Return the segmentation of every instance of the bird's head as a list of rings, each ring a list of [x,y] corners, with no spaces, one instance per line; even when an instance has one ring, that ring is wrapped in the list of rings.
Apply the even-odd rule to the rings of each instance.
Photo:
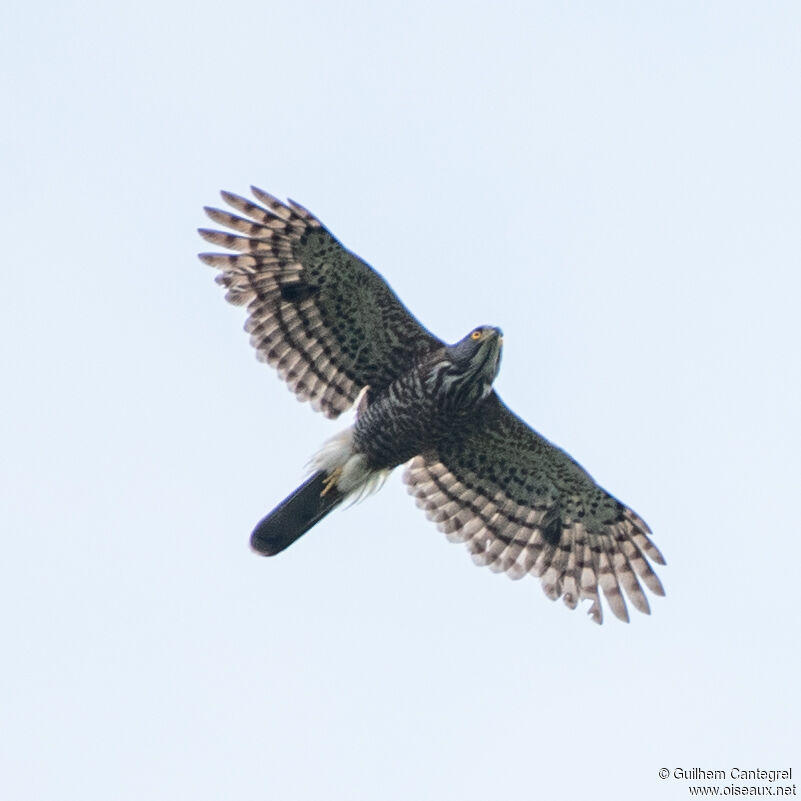
[[[453,406],[468,407],[487,397],[491,391],[493,382],[499,371],[503,338],[501,328],[489,326],[479,326],[454,345],[447,346],[446,353],[449,363],[443,374],[442,387]]]

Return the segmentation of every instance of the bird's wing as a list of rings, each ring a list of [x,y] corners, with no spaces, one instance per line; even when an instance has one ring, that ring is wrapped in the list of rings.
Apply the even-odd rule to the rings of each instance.
[[[378,392],[410,367],[421,355],[443,344],[415,319],[377,272],[341,245],[311,213],[291,200],[285,203],[252,186],[253,194],[262,205],[224,191],[221,197],[242,216],[214,208],[205,208],[210,219],[234,232],[205,229],[198,231],[205,240],[236,253],[202,253],[200,259],[221,271],[216,280],[228,289],[226,297],[233,304],[246,306],[250,315],[245,326],[260,359],[272,365],[300,398],[333,419],[349,408],[365,385]]]
[[[582,599],[591,599],[589,614],[598,624],[602,622],[599,587],[616,617],[629,621],[623,592],[639,611],[649,613],[649,605],[639,581],[657,596],[665,593],[648,560],[662,565],[665,561],[649,537],[650,529],[640,517],[605,491],[570,456],[544,439],[511,412],[493,392],[472,422],[456,437],[434,451],[415,457],[408,465],[403,479],[419,505],[451,541],[465,542],[475,562],[518,579],[529,573],[540,578],[546,595],[553,600],[561,597],[571,609]]]

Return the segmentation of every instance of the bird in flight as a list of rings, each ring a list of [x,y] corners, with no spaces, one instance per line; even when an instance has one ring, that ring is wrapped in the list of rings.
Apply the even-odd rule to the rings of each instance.
[[[199,229],[206,241],[232,252],[199,254],[202,261],[220,271],[215,280],[227,289],[226,300],[248,310],[246,329],[259,359],[274,367],[295,394],[332,419],[356,405],[355,424],[330,439],[313,459],[311,476],[257,525],[250,538],[256,552],[270,556],[284,550],[342,502],[376,489],[392,469],[405,463],[404,481],[417,503],[451,541],[464,543],[476,563],[516,579],[529,575],[540,578],[545,595],[574,609],[581,600],[589,600],[588,614],[596,623],[602,623],[601,591],[615,617],[629,621],[624,595],[641,613],[651,612],[642,584],[657,596],[665,592],[650,563],[665,564],[646,523],[633,511],[602,489],[576,461],[533,430],[506,406],[492,387],[500,366],[503,332],[495,326],[479,325],[453,346],[443,342],[419,323],[375,270],[346,248],[305,208],[252,187],[256,202],[225,191],[221,198],[238,213],[207,207],[206,214],[225,230]]]

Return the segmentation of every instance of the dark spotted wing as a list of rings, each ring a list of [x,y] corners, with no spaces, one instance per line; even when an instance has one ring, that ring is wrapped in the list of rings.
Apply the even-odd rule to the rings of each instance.
[[[382,277],[361,259],[343,247],[311,213],[292,201],[283,202],[252,186],[253,193],[263,206],[225,191],[221,197],[242,216],[214,208],[205,208],[209,217],[232,232],[204,229],[199,231],[205,240],[236,253],[202,253],[200,259],[221,271],[216,280],[228,289],[226,297],[233,304],[246,306],[249,314],[246,327],[260,360],[272,365],[300,398],[333,419],[349,408],[365,385],[379,391],[412,366],[419,356],[443,344],[423,327],[403,305]]]
[[[540,578],[546,595],[552,599],[562,598],[573,609],[581,599],[591,599],[589,613],[594,621],[602,623],[599,587],[613,612],[620,620],[628,620],[624,593],[639,611],[649,613],[649,605],[640,581],[657,596],[665,593],[649,562],[664,564],[662,556],[649,537],[651,531],[642,519],[596,484],[589,474],[569,456],[540,436],[509,410],[493,392],[473,422],[461,434],[430,453],[413,458],[403,477],[417,503],[452,541],[465,542],[475,562],[518,579],[529,574]]]

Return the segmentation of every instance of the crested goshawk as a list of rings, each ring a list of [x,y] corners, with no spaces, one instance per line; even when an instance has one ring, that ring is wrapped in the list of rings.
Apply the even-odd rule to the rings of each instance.
[[[229,302],[248,308],[246,328],[259,359],[274,367],[296,395],[333,419],[357,404],[356,423],[327,442],[313,460],[311,477],[256,526],[250,539],[254,550],[270,556],[286,548],[344,500],[375,488],[392,468],[408,462],[403,478],[416,502],[452,541],[465,543],[475,562],[518,579],[529,574],[540,578],[546,595],[574,609],[581,599],[590,599],[589,615],[599,624],[602,620],[599,587],[616,617],[629,620],[623,593],[640,612],[650,612],[641,583],[657,596],[665,593],[649,562],[665,564],[644,520],[600,487],[580,465],[529,427],[503,403],[491,386],[499,370],[502,336],[500,328],[480,325],[453,346],[442,342],[417,322],[378,273],[346,248],[310,213],[292,200],[285,203],[254,187],[253,194],[262,205],[224,191],[221,197],[240,214],[207,207],[208,217],[233,232],[201,229],[202,238],[234,253],[203,253],[199,258],[217,269]]]

